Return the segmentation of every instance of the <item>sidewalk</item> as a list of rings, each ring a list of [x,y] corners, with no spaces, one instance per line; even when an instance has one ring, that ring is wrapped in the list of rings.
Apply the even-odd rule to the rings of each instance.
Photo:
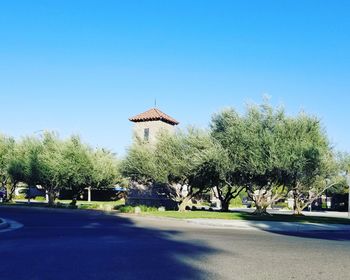
[[[307,216],[318,217],[342,218],[348,218],[349,216],[348,212],[328,211],[316,211],[316,210],[311,212],[309,211],[302,211],[303,215]],[[267,209],[267,212],[271,214],[281,214],[292,215],[294,211],[289,210],[275,209]],[[230,211],[237,212],[251,213],[254,212],[255,208],[230,208]]]
[[[245,230],[259,230],[277,232],[290,232],[294,233],[303,232],[326,232],[345,231],[350,233],[350,225],[334,224],[321,224],[307,223],[285,222],[261,221],[230,220],[212,219],[187,219],[186,221],[189,223],[214,227],[223,228],[231,228]]]

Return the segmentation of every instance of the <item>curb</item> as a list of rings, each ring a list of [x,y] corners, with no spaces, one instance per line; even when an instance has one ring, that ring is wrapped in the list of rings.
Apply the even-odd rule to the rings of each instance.
[[[7,221],[1,218],[0,219],[0,229],[5,229],[9,227],[9,224],[6,222]]]
[[[186,221],[190,223],[207,226],[221,228],[233,229],[246,230],[256,230],[274,232],[306,233],[311,232],[350,232],[350,225],[334,224],[303,223],[290,222],[260,221],[237,221],[217,220],[195,219],[187,219]]]
[[[208,228],[216,228],[236,230],[263,231],[269,232],[292,233],[298,234],[299,233],[330,233],[343,232],[350,233],[350,224],[332,224],[310,223],[291,222],[273,221],[236,220],[214,219],[180,219],[167,217],[151,216],[153,215],[147,216],[133,214],[123,213],[122,214],[118,213],[118,217],[139,218],[153,220],[163,220],[180,222],[184,222],[188,224],[207,227]]]
[[[9,209],[15,208],[13,209],[31,209],[31,210],[47,212],[53,211],[69,213],[79,213],[83,212],[92,213],[103,213],[105,214],[109,212],[101,209],[80,209],[78,208],[74,209],[54,207],[34,206],[21,205],[17,205],[13,204],[14,205],[0,205],[0,207],[1,207]],[[116,210],[112,210],[111,212],[115,211]]]
[[[159,220],[180,221],[190,224],[215,228],[221,228],[241,230],[252,230],[257,231],[278,232],[301,233],[320,232],[350,232],[350,224],[330,224],[310,223],[288,222],[269,221],[239,220],[211,219],[181,219],[148,215],[144,216],[140,215],[125,213],[121,213],[115,210],[109,211],[101,209],[70,209],[58,208],[36,207],[30,208],[34,210],[43,211],[56,211],[68,213],[88,213],[96,215],[109,215],[123,217],[139,217]],[[0,229],[6,229],[11,225],[5,220],[0,218]],[[13,208],[28,208],[28,206],[14,205],[9,206],[5,205],[0,207]]]

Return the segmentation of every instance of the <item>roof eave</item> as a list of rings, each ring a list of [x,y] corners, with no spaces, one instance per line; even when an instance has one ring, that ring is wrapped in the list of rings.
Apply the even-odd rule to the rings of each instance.
[[[154,118],[140,119],[136,119],[130,118],[129,121],[136,123],[143,122],[156,121],[160,121],[173,125],[179,125],[179,122],[175,121],[171,121],[163,118]]]

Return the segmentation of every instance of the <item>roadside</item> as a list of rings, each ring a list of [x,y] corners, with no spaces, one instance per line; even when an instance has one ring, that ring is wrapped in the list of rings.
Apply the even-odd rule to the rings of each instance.
[[[100,212],[111,215],[126,216],[137,219],[162,219],[175,221],[175,220],[202,226],[224,228],[252,230],[260,230],[276,232],[282,231],[295,232],[324,231],[339,231],[350,232],[350,219],[329,217],[324,215],[322,216],[296,216],[286,213],[280,213],[276,212],[267,216],[259,216],[253,215],[245,209],[234,209],[237,211],[225,213],[213,211],[188,211],[184,212],[172,211],[159,211],[155,208],[148,208],[142,207],[141,213],[135,214],[136,208],[128,206],[128,212],[126,214],[118,210],[123,210],[122,201],[117,202],[91,202],[90,204],[86,202],[80,202],[80,206],[77,210],[94,210],[95,213]],[[45,203],[35,202],[29,205],[23,201],[19,203],[7,205],[10,207],[36,207],[49,210],[74,211],[77,209],[57,208],[47,208]],[[88,204],[91,208],[85,206]],[[315,211],[313,214],[316,215]]]
[[[321,232],[333,232],[337,231],[348,232],[350,233],[350,224],[333,224],[311,223],[289,222],[262,221],[258,221],[234,220],[228,220],[206,219],[189,219],[188,222],[196,224],[209,226],[214,227],[232,228],[236,229],[249,230],[260,230],[274,232],[287,232],[291,233],[314,232],[316,231]]]
[[[185,228],[191,226],[191,227],[195,226],[204,229],[222,229],[231,230],[264,231],[269,232],[294,234],[313,233],[337,233],[350,234],[350,224],[347,225],[343,224],[329,224],[309,223],[287,222],[276,222],[272,221],[236,220],[212,219],[180,219],[162,216],[129,214],[121,214],[111,213],[112,215],[123,216],[135,222],[135,224],[159,225],[159,223],[164,224],[172,225],[175,227],[181,227]]]
[[[40,207],[34,207],[38,210],[51,212],[70,213],[77,213],[89,212],[95,215],[104,215],[113,216],[130,219],[138,223],[153,223],[156,225],[160,223],[158,222],[172,224],[179,227],[185,227],[192,226],[204,228],[214,228],[232,230],[264,231],[269,232],[297,234],[302,233],[322,232],[329,233],[341,232],[345,234],[350,234],[350,220],[338,218],[320,217],[298,217],[283,215],[275,215],[260,217],[245,213],[229,213],[198,211],[190,211],[181,213],[174,211],[168,211],[146,212],[138,214],[132,213],[122,213],[113,209],[112,211],[87,209],[68,209]],[[28,206],[4,206],[4,208],[11,208],[24,209]]]
[[[264,221],[275,222],[303,223],[304,224],[308,223],[331,224],[341,224],[350,225],[350,219],[324,216],[311,216],[307,215],[301,216],[295,216],[291,214],[272,213],[268,215],[261,216],[253,215],[250,213],[243,211],[228,212],[192,211],[183,212],[173,211],[151,211],[147,212],[143,212],[140,214],[144,215],[160,217],[180,219],[187,219],[224,220],[231,221],[235,220],[246,221],[255,221],[260,222]]]
[[[57,200],[57,205],[53,208],[73,209],[78,208],[76,209],[89,210],[89,209],[94,210],[110,211],[112,210],[116,207],[120,205],[124,205],[126,200],[122,199],[121,200],[115,201],[90,201],[92,202],[84,201],[80,201],[78,200],[76,205],[75,207],[70,204],[72,200]],[[48,207],[46,202],[44,201],[46,200],[38,200],[32,199],[29,204],[27,199],[17,199],[10,203],[6,203],[0,204],[0,205],[9,206],[15,206],[38,207]]]
[[[325,210],[320,210],[318,211],[303,211],[303,215],[308,216],[324,217],[343,218],[349,218],[349,214],[348,212],[344,212]],[[273,214],[278,214],[293,215],[293,211],[292,210],[280,209],[267,209],[268,213]],[[255,208],[230,208],[230,211],[235,212],[241,212],[250,213],[254,212]]]

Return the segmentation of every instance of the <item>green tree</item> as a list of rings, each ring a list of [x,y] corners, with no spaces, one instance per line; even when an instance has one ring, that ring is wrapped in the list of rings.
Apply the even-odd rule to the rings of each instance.
[[[112,185],[118,181],[116,180],[120,180],[121,174],[120,176],[119,162],[115,155],[111,152],[104,149],[96,149],[91,155],[93,165],[92,174],[92,186],[96,188],[102,187],[106,187]]]
[[[133,181],[136,181],[140,183],[145,184],[156,181],[162,175],[158,174],[163,171],[158,169],[155,162],[155,155],[153,151],[153,147],[136,140],[128,150],[126,156],[123,160],[120,166],[120,170],[123,176],[129,178]]]
[[[93,178],[93,164],[91,155],[92,153],[91,149],[86,145],[81,142],[80,138],[76,136],[73,136],[69,139],[61,143],[60,156],[59,161],[60,167],[57,171],[58,178],[57,179],[60,186],[72,190],[72,205],[76,205],[77,199],[79,195],[83,192],[85,188],[91,186]]]
[[[260,106],[249,106],[245,114],[241,116],[232,109],[228,109],[214,116],[211,125],[212,135],[221,145],[228,157],[227,164],[222,165],[222,179],[216,186],[219,197],[222,202],[222,210],[227,212],[230,201],[246,189],[248,194],[254,201],[257,208],[257,213],[265,213],[267,207],[274,201],[270,198],[277,199],[276,195],[272,196],[272,191],[279,189],[274,165],[276,161],[276,151],[274,135],[275,126],[283,119],[284,114],[282,110],[272,110],[274,109],[266,103]]]
[[[49,202],[49,206],[53,206],[61,188],[62,188],[62,164],[63,160],[62,153],[63,142],[59,138],[57,134],[49,132],[45,132],[40,138],[28,137],[22,140],[21,144],[24,151],[23,156],[23,166],[24,170],[23,175],[25,181],[29,186],[40,185],[48,195]]]
[[[249,106],[245,114],[241,116],[232,109],[224,111],[214,117],[211,125],[212,135],[222,146],[227,151],[230,165],[224,174],[225,181],[218,184],[218,188],[224,190],[225,197],[231,198],[229,192],[240,190],[244,185],[248,194],[256,204],[256,214],[264,214],[269,206],[276,201],[285,197],[292,189],[296,203],[295,209],[298,213],[316,198],[310,194],[315,194],[336,183],[332,182],[324,186],[324,182],[330,182],[329,178],[335,179],[332,156],[327,137],[318,119],[302,114],[296,117],[287,117],[282,108],[273,108],[267,101],[261,105]]]
[[[161,133],[158,137],[157,144],[151,145],[136,141],[133,146],[129,149],[126,157],[122,163],[121,169],[124,176],[126,176],[143,184],[161,184],[169,186],[169,194],[174,201],[178,202],[180,211],[184,210],[191,199],[195,196],[207,190],[211,187],[209,184],[210,180],[208,173],[204,172],[204,165],[208,159],[210,148],[213,145],[211,139],[207,132],[198,130],[192,128],[185,132],[179,132],[175,134]]]
[[[6,188],[9,182],[9,177],[8,170],[10,161],[12,157],[15,146],[15,142],[14,139],[0,134],[0,174],[1,186],[2,188]]]
[[[13,150],[11,158],[10,158],[7,170],[8,175],[10,179],[10,185],[8,193],[8,201],[12,201],[14,193],[16,189],[18,184],[21,182],[26,182],[28,177],[28,168],[25,156],[27,151],[26,150],[26,146],[21,142],[15,144],[15,146]]]
[[[160,135],[155,149],[155,161],[157,168],[161,170],[157,180],[163,183],[170,184],[174,189],[177,196],[173,198],[179,203],[179,210],[183,212],[192,198],[202,193],[207,192],[211,189],[214,178],[212,177],[213,173],[210,167],[213,156],[217,150],[215,145],[207,131],[197,130],[199,129],[191,128],[186,131],[180,131],[174,135],[165,133]]]
[[[63,141],[59,138],[57,134],[49,132],[45,132],[41,139],[40,139],[38,147],[34,147],[35,149],[31,156],[30,163],[30,171],[31,181],[36,182],[36,185],[40,185],[46,192],[48,196],[48,202],[49,206],[54,206],[55,202],[60,190],[64,186],[62,183],[64,177],[62,174],[64,169],[62,168],[64,160],[63,155]]]
[[[244,118],[239,115],[234,109],[226,109],[218,114],[214,115],[210,126],[211,128],[211,135],[219,145],[217,150],[216,157],[213,157],[213,165],[212,170],[217,171],[215,176],[212,177],[218,178],[213,186],[215,190],[214,191],[221,202],[222,211],[228,211],[231,200],[239,195],[242,190],[247,186],[248,173],[246,169],[244,169],[244,163],[247,157],[246,142],[251,139],[245,136],[247,132],[245,125]]]
[[[68,188],[72,190],[73,196],[72,204],[76,204],[77,197],[85,188],[90,187],[96,188],[109,186],[116,182],[118,175],[118,163],[114,155],[106,150],[100,149],[93,150],[92,148],[82,142],[79,137],[73,136],[66,140],[61,140],[56,133],[49,132],[45,132],[41,137],[26,137],[16,145],[13,139],[1,136],[0,139],[0,173],[2,180],[2,184],[10,184],[9,198],[12,199],[13,194],[19,182],[27,183],[30,186],[39,185],[44,189],[48,196],[49,200],[49,206],[53,206],[56,198],[62,188]]]
[[[330,147],[328,139],[321,125],[320,121],[316,118],[303,113],[294,118],[289,118],[284,121],[284,124],[279,131],[280,135],[279,140],[278,147],[281,160],[278,167],[283,177],[284,184],[289,187],[293,195],[294,201],[294,208],[295,214],[301,214],[301,211],[309,205],[325,190],[337,183],[337,169],[335,164],[333,152]]]
[[[284,126],[284,122],[286,118],[283,108],[273,108],[266,100],[263,104],[248,107],[245,117],[245,132],[244,137],[248,152],[248,156],[243,165],[245,170],[249,170],[248,179],[247,192],[250,198],[254,201],[256,208],[255,214],[263,215],[267,213],[266,209],[271,205],[285,196],[287,192],[284,182],[284,175],[282,171],[279,167],[284,160],[279,150],[284,148],[279,146],[280,140],[279,130]]]
[[[95,188],[107,187],[116,182],[118,175],[117,161],[114,155],[106,150],[100,149],[94,150],[89,146],[83,143],[80,138],[76,136],[73,136],[62,143],[61,154],[60,169],[58,170],[60,186],[71,190],[73,195],[71,204],[75,206],[79,195],[83,193],[86,188]]]

